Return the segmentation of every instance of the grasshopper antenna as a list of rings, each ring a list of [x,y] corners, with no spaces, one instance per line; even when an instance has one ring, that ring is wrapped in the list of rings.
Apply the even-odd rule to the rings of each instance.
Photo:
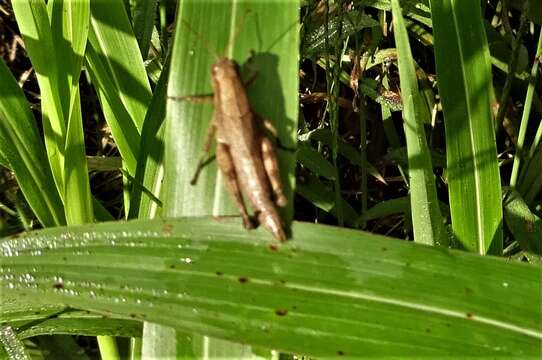
[[[230,37],[223,52],[223,54],[228,55],[226,56],[231,57],[232,45],[237,37],[245,22],[248,16],[249,15],[253,12],[249,9],[247,9],[245,13],[243,15],[241,19],[237,24],[233,33],[230,33]],[[235,19],[235,16],[232,16],[232,19]]]
[[[192,27],[189,22],[184,19],[181,18],[181,24],[200,41],[202,46],[212,55],[215,57],[215,60],[218,60],[219,56],[215,50],[211,47],[207,41],[208,40],[198,32],[192,28]]]

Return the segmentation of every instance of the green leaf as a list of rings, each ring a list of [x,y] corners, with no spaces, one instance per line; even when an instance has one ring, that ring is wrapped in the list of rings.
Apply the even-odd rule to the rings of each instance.
[[[502,211],[500,178],[498,168],[494,128],[490,104],[494,100],[488,47],[481,14],[480,4],[476,2],[457,3],[449,0],[439,1],[430,0],[433,23],[436,64],[439,90],[444,114],[447,153],[448,187],[453,232],[462,247],[468,250],[483,254],[487,253],[502,254]]]
[[[132,15],[133,31],[139,45],[139,48],[143,59],[146,59],[149,51],[150,42],[156,16],[156,12],[157,0],[133,0],[133,4],[131,9]]]
[[[3,359],[9,359],[26,360],[30,358],[26,351],[23,343],[17,338],[16,334],[11,326],[6,325],[2,325],[0,328],[0,357]]]
[[[297,124],[298,100],[298,9],[296,1],[280,1],[268,2],[254,1],[232,2],[198,1],[182,1],[179,6],[171,60],[171,67],[167,92],[169,97],[166,110],[167,124],[165,138],[164,212],[170,216],[182,216],[235,214],[239,211],[233,204],[230,194],[226,193],[214,162],[204,168],[195,187],[188,184],[196,168],[197,156],[201,151],[212,115],[212,106],[173,99],[174,97],[195,96],[211,93],[210,66],[217,60],[215,56],[225,56],[244,66],[242,74],[247,79],[256,73],[255,81],[246,89],[253,110],[259,115],[270,120],[277,129],[280,143],[289,149],[295,148]],[[282,212],[283,219],[289,223],[293,215],[293,203],[292,199],[295,163],[294,152],[277,150],[282,181],[289,204]],[[243,352],[239,352],[228,357],[241,357]],[[178,335],[171,338],[171,342],[177,341]],[[251,61],[247,62],[253,50],[254,54]],[[166,329],[166,336],[170,337],[170,332]]]
[[[419,91],[416,73],[407,34],[398,0],[391,0],[392,8],[394,31],[397,49],[399,71],[404,110],[403,109],[404,128],[406,137],[409,168],[411,212],[414,237],[416,242],[429,245],[448,245],[448,240],[438,203],[430,151],[426,139],[423,114],[425,114],[423,100]]]
[[[142,130],[140,146],[140,151],[138,155],[137,165],[130,197],[131,200],[128,218],[153,218],[158,211],[158,205],[149,195],[142,192],[142,188],[148,189],[155,197],[159,198],[163,179],[164,137],[164,127],[167,84],[167,80],[169,73],[169,66],[170,60],[168,56],[159,80],[154,90],[153,97],[146,114]]]
[[[62,335],[58,335],[54,336],[40,336],[33,340],[38,342],[39,347],[46,356],[47,359],[59,359],[61,358],[65,360],[88,360],[90,359],[83,349],[78,345],[72,336]]]
[[[308,144],[301,143],[298,147],[296,154],[296,158],[299,163],[308,169],[312,171],[315,175],[323,177],[330,180],[336,180],[336,172],[335,168],[332,163],[327,160],[321,153],[314,149]]]
[[[61,304],[75,308],[93,310],[115,318],[133,318],[252,345],[258,345],[318,357],[334,357],[340,353],[350,357],[393,356],[406,358],[455,356],[516,357],[541,356],[542,286],[540,279],[542,267],[459,251],[413,244],[363,232],[305,223],[293,223],[293,239],[280,246],[273,242],[271,235],[262,230],[244,231],[236,220],[201,218],[180,218],[173,220],[101,223],[68,228],[52,228],[1,240],[2,251],[0,285],[2,289],[2,301],[11,303],[11,309],[30,312],[34,303],[39,308]],[[4,317],[3,321],[8,325],[11,319]]]
[[[56,189],[52,174],[48,165],[46,152],[27,101],[17,82],[2,59],[0,61],[0,151],[7,161],[9,167],[15,174],[18,183],[28,203],[41,223],[45,226],[52,226],[65,224],[65,216],[62,202]]]
[[[514,190],[509,190],[506,194],[504,202],[504,218],[508,227],[523,250],[533,252],[542,255],[542,220],[531,211],[518,192]]]
[[[139,151],[140,134],[142,126],[152,94],[140,51],[127,16],[125,7],[121,0],[110,1],[91,1],[91,27],[86,55],[87,66],[98,95],[105,116],[129,174],[134,175]]]
[[[255,82],[248,87],[247,92],[254,111],[261,116],[271,119],[278,131],[280,142],[288,149],[294,148],[297,119],[297,58],[290,55],[296,53],[298,34],[295,27],[298,14],[294,2],[263,3],[258,1],[237,3],[225,3],[188,1],[181,5],[173,50],[168,92],[169,97],[194,96],[211,93],[210,78],[210,67],[215,60],[210,50],[219,54],[228,44],[229,53],[223,54],[242,64],[247,61],[253,49],[255,54],[249,66],[253,68],[257,75]],[[168,126],[166,137],[166,160],[165,199],[169,214],[176,215],[188,214],[192,215],[216,213],[237,213],[230,200],[230,195],[224,192],[220,181],[216,181],[217,171],[214,163],[204,169],[196,186],[188,184],[196,167],[197,158],[193,154],[199,154],[212,116],[212,105],[190,103],[169,98],[167,106]],[[294,178],[295,159],[291,151],[277,150],[287,198],[291,195]],[[292,206],[291,201],[285,215],[287,219],[291,218]],[[274,20],[269,19],[269,14],[275,14]],[[262,22],[265,17],[266,23],[264,32]]]
[[[9,319],[11,324],[15,330],[19,339],[24,339],[40,335],[61,334],[81,335],[92,336],[100,335],[121,336],[126,337],[130,336],[137,337],[141,337],[141,323],[134,320],[124,320],[107,318],[99,314],[83,311],[68,309],[63,306],[55,306],[40,310],[30,312],[29,309],[35,310],[39,307],[37,304],[22,311],[17,312],[17,305],[4,303],[1,316],[2,320]]]
[[[64,157],[67,120],[64,116],[61,92],[59,88],[59,74],[58,67],[65,65],[62,59],[58,59],[55,50],[55,44],[51,30],[51,26],[45,2],[41,0],[31,0],[27,1],[13,1],[12,4],[18,26],[24,39],[26,51],[30,59],[37,78],[40,89],[42,118],[46,149],[54,180],[59,194],[64,194]]]
[[[304,176],[302,180],[296,184],[296,193],[298,194],[310,202],[315,206],[337,217],[337,206],[335,194],[331,189],[327,187],[314,175],[307,176]],[[344,221],[346,225],[354,227],[358,225],[357,219],[358,215],[351,205],[341,197],[340,199],[343,212]]]
[[[59,72],[55,86],[62,102],[64,118],[67,122],[67,129],[65,141],[65,146],[63,198],[66,205],[66,219],[68,224],[80,224],[94,221],[92,202],[85,151],[84,137],[79,92],[79,79],[89,31],[90,7],[88,0],[81,1],[55,0],[47,4],[51,9],[51,30],[54,42],[56,56],[59,60]]]

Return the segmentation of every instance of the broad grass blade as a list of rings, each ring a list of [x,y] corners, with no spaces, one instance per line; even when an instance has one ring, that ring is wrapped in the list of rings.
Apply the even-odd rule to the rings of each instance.
[[[197,161],[212,117],[212,106],[173,99],[185,96],[196,96],[211,93],[210,78],[210,69],[217,56],[225,56],[247,66],[242,74],[247,78],[256,73],[257,77],[247,90],[253,110],[263,117],[271,119],[277,130],[281,144],[290,149],[295,148],[298,110],[297,100],[298,82],[297,68],[298,36],[298,7],[295,1],[262,2],[258,1],[230,2],[202,1],[183,1],[179,7],[173,48],[168,90],[166,139],[164,194],[164,211],[169,216],[224,215],[239,214],[232,202],[230,194],[226,193],[214,162],[204,169],[196,186],[191,186],[189,182],[195,170]],[[293,151],[278,151],[278,155],[283,182],[289,203],[282,215],[287,223],[292,219],[295,158]],[[222,356],[239,358],[251,350],[231,345],[226,353],[223,346],[208,339],[212,344],[208,346]],[[172,336],[168,330],[164,329],[166,336]],[[256,52],[248,64],[252,51]]]
[[[10,304],[10,313],[2,312],[2,321],[8,323],[16,319],[10,315],[18,310],[25,314],[61,303],[73,308],[106,312],[108,317],[142,320],[252,345],[264,346],[318,358],[344,357],[433,358],[453,357],[536,358],[541,356],[542,332],[539,325],[542,321],[540,265],[506,261],[499,258],[393,240],[364,232],[305,223],[293,223],[293,240],[277,248],[270,246],[268,234],[264,230],[244,231],[235,219],[217,221],[206,217],[129,222],[100,223],[78,227],[48,229],[2,240],[1,278],[3,304]]]

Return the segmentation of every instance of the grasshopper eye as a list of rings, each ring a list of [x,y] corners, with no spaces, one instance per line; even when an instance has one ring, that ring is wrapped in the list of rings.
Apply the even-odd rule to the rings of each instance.
[[[220,68],[217,64],[213,65],[211,69],[213,76],[219,75],[220,73]]]

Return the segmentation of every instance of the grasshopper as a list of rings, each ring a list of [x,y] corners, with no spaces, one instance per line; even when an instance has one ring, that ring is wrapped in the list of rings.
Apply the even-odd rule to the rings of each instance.
[[[287,203],[282,186],[277,159],[273,144],[266,134],[266,130],[275,136],[277,132],[269,119],[265,119],[255,114],[250,105],[244,84],[239,73],[239,67],[233,60],[222,56],[211,66],[211,77],[213,92],[212,99],[214,106],[213,118],[204,143],[203,152],[190,184],[195,185],[199,174],[206,163],[206,158],[213,140],[216,139],[216,158],[218,166],[224,177],[226,187],[233,196],[241,215],[244,227],[248,229],[253,228],[253,224],[248,214],[243,197],[243,193],[248,200],[260,224],[273,234],[275,238],[281,241],[287,240],[283,222],[276,207],[284,207]],[[198,97],[186,97],[186,99],[198,101]]]

